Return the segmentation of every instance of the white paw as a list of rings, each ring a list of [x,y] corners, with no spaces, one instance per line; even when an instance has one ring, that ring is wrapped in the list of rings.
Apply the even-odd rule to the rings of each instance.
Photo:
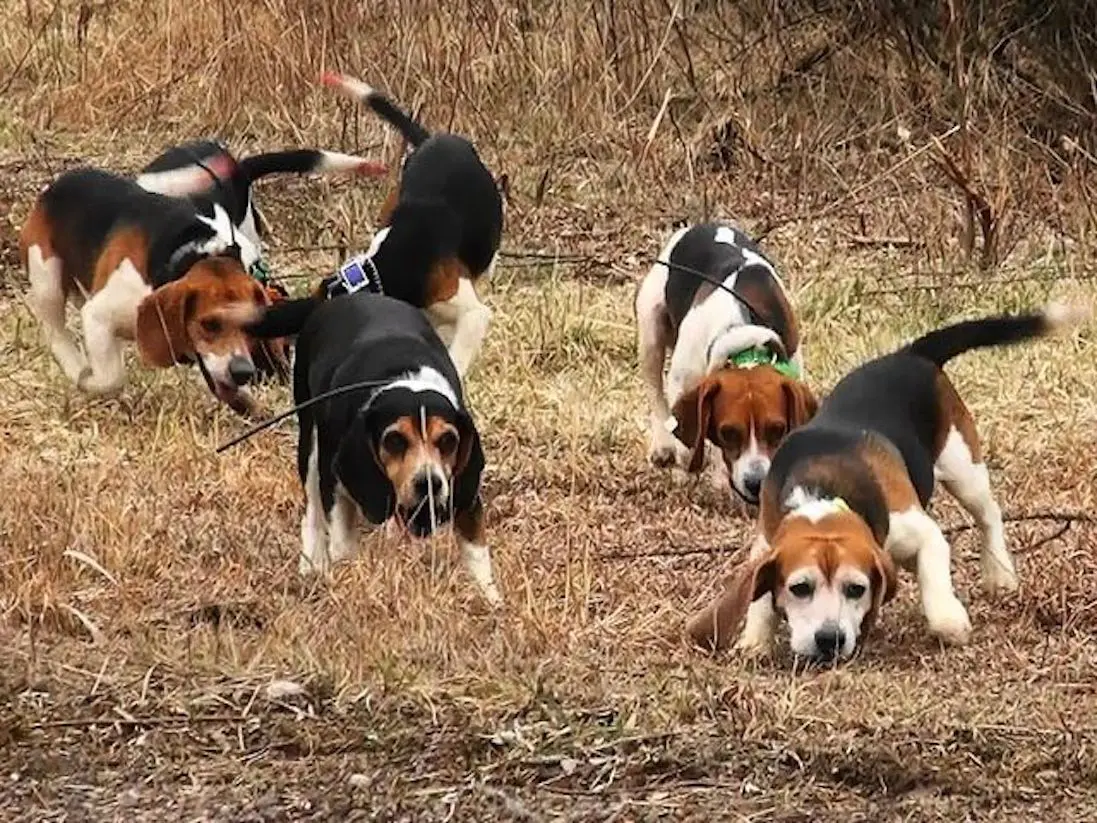
[[[688,451],[677,439],[664,433],[653,434],[650,440],[648,452],[648,460],[654,467],[666,469],[686,465],[688,458]]]
[[[930,631],[945,643],[951,645],[965,645],[970,639],[972,628],[967,612],[963,605],[954,595],[937,603],[926,609],[926,615]]]
[[[1010,593],[1017,591],[1019,587],[1019,580],[1014,569],[1005,565],[992,556],[988,556],[982,560],[981,571],[982,585],[985,591],[991,594]]]
[[[326,561],[326,553],[320,558],[314,558],[302,552],[299,557],[298,572],[301,577],[308,577],[314,575],[325,575],[330,571],[330,566]]]
[[[494,581],[485,585],[481,585],[480,588],[486,601],[493,606],[502,606],[503,600],[502,596]]]

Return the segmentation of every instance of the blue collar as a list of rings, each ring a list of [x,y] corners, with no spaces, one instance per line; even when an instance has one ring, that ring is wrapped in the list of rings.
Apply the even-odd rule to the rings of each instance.
[[[353,294],[362,290],[375,294],[384,294],[379,272],[372,258],[364,253],[352,258],[341,266],[338,273],[329,284],[327,290],[329,298],[346,294]]]

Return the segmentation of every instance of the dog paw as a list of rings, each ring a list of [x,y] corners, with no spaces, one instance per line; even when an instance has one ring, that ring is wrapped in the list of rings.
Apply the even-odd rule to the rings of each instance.
[[[983,561],[981,571],[981,580],[984,590],[991,595],[1007,594],[1015,592],[1019,589],[1019,581],[1016,573],[1013,569],[1006,566],[995,558],[989,557]]]
[[[969,641],[972,629],[969,617],[966,610],[961,602],[954,597],[934,605],[932,609],[927,609],[927,619],[931,632],[946,644],[953,645],[964,645]]]
[[[302,552],[299,557],[298,570],[298,574],[302,577],[309,577],[322,575],[326,575],[329,570],[329,565],[326,561],[326,558],[313,558]]]

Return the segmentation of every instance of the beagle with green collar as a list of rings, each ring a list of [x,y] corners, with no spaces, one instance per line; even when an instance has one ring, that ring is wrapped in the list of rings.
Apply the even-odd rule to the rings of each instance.
[[[809,423],[790,435],[777,451],[761,494],[759,533],[748,560],[731,575],[721,596],[688,620],[687,633],[697,645],[711,649],[726,648],[745,617],[738,647],[749,652],[765,651],[773,642],[778,614],[788,621],[793,654],[821,662],[849,658],[896,589],[895,563],[917,575],[923,611],[931,632],[948,644],[966,644],[972,631],[967,612],[952,588],[949,543],[926,509],[937,479],[976,520],[982,533],[981,567],[984,586],[991,591],[1013,591],[1019,586],[1014,564],[1005,544],[1001,511],[993,496],[973,418],[941,367],[968,350],[1014,343],[1055,333],[1081,320],[1085,312],[1055,303],[1039,313],[972,320],[934,331],[898,351],[862,365],[840,381]]]
[[[720,449],[732,491],[747,504],[755,505],[774,452],[787,433],[809,420],[817,405],[813,394],[801,380],[802,360],[798,323],[776,269],[749,236],[730,224],[711,222],[677,230],[636,292],[639,361],[647,390],[650,419],[650,461],[660,467],[672,466],[689,453],[688,471],[699,472],[705,461],[706,441]],[[665,386],[663,371],[667,348],[673,348]]]

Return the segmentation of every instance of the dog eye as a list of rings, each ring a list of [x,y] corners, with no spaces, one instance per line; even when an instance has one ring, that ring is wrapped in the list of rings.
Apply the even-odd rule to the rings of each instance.
[[[847,598],[853,600],[858,600],[866,593],[866,586],[861,584],[853,583],[847,583],[844,587],[844,593]]]
[[[738,430],[732,426],[725,426],[720,428],[718,434],[721,444],[729,448],[735,448],[742,441]]]
[[[803,599],[811,596],[814,587],[808,582],[799,582],[789,587],[789,590],[792,595],[798,598]]]
[[[440,454],[444,457],[448,457],[457,449],[458,443],[458,438],[455,433],[448,431],[438,437],[435,444]]]
[[[403,454],[407,449],[409,444],[405,435],[398,431],[393,430],[388,432],[383,436],[381,445],[384,451],[397,456]]]
[[[208,318],[204,318],[200,324],[203,330],[211,334],[216,334],[220,332],[222,328],[222,322],[219,318],[212,317]]]
[[[784,424],[779,423],[769,425],[765,428],[764,435],[767,442],[771,444],[775,444],[779,442],[785,434],[786,428]]]

